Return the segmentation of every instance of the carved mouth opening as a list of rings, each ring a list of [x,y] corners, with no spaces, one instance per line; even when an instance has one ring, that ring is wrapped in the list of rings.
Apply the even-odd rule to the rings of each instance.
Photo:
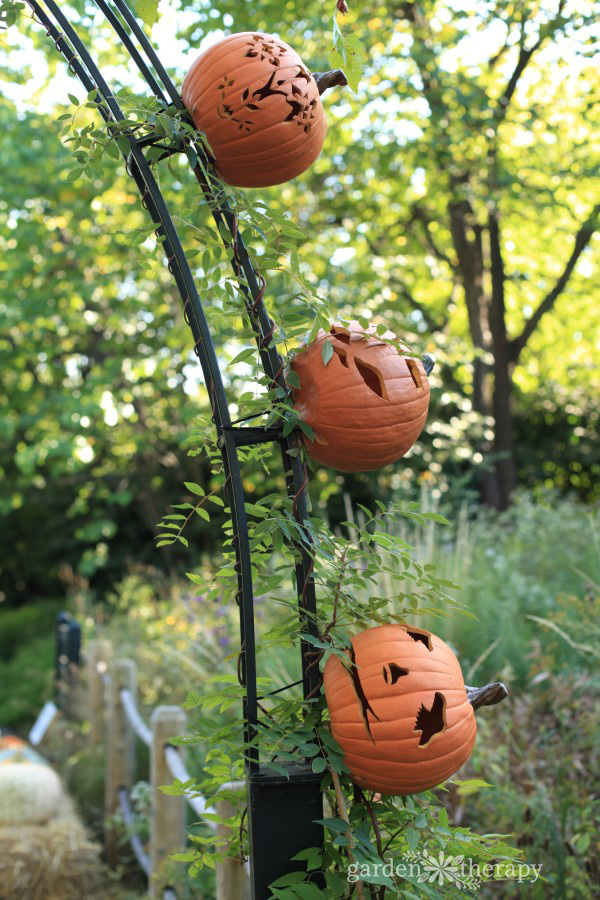
[[[423,385],[421,375],[419,371],[417,363],[413,360],[407,358],[406,361],[409,371],[409,372],[417,390],[423,390]]]
[[[377,395],[384,399],[388,399],[385,387],[381,374],[374,368],[355,358],[356,367],[367,387]]]
[[[422,731],[419,743],[419,747],[423,747],[427,745],[435,735],[443,732],[447,728],[445,717],[446,698],[440,691],[436,693],[430,710],[423,703],[419,710],[416,721],[414,731]]]
[[[383,668],[383,677],[386,684],[390,683],[393,685],[397,682],[400,677],[408,675],[408,670],[392,662],[385,666]]]
[[[431,635],[415,630],[407,629],[406,632],[409,637],[416,642],[420,642],[424,644],[428,650],[428,651],[432,652],[433,650],[431,639]]]

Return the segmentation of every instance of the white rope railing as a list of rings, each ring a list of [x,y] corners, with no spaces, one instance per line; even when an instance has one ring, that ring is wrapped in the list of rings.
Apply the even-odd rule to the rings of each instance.
[[[120,689],[120,698],[129,723],[139,738],[146,746],[150,746],[152,739],[152,734],[151,730],[146,724],[142,718],[138,710],[132,693],[127,689]]]
[[[106,791],[106,853],[111,865],[117,865],[118,836],[113,821],[114,813],[120,810],[124,821],[131,826],[133,816],[128,793],[136,778],[134,742],[139,739],[150,748],[150,777],[153,793],[153,802],[150,827],[153,836],[147,852],[138,835],[132,834],[130,843],[141,868],[147,872],[158,874],[169,855],[185,846],[185,829],[183,806],[189,805],[197,818],[214,833],[222,833],[225,840],[229,839],[227,828],[222,828],[215,819],[230,819],[237,807],[236,801],[228,796],[228,791],[242,790],[246,784],[241,781],[223,783],[211,801],[187,788],[179,798],[179,813],[173,805],[175,798],[163,795],[158,787],[169,783],[170,777],[184,784],[195,785],[195,778],[187,769],[181,750],[170,743],[173,735],[185,733],[186,725],[185,715],[179,706],[160,706],[153,710],[150,722],[146,722],[137,706],[137,676],[135,662],[129,659],[113,659],[108,669],[106,660],[111,659],[111,648],[99,641],[89,644],[89,694],[90,746],[96,746],[105,740],[107,753],[105,769]],[[250,865],[231,858],[217,863],[221,887],[217,892],[219,897],[241,896],[247,892]],[[161,900],[175,900],[172,888],[165,887],[160,893]]]

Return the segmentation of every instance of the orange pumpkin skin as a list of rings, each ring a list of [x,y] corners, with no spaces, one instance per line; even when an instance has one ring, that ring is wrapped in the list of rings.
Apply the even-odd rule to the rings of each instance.
[[[405,795],[421,792],[437,786],[457,771],[468,759],[475,743],[476,729],[474,710],[468,700],[460,666],[455,655],[442,640],[425,630],[397,624],[389,624],[365,630],[351,640],[356,665],[354,679],[337,657],[330,656],[324,669],[324,688],[329,709],[332,734],[345,753],[344,761],[355,783],[364,788],[391,795]],[[424,729],[422,720],[442,696],[440,722]],[[415,730],[418,718],[422,728]],[[361,702],[361,691],[368,705]],[[397,675],[399,669],[405,670],[406,674]],[[420,741],[428,736],[427,742],[421,745]],[[415,640],[410,634],[421,636]]]
[[[314,441],[306,440],[307,451],[318,463],[346,472],[373,471],[396,461],[406,454],[421,433],[426,420],[430,394],[428,378],[420,360],[404,357],[391,345],[380,342],[373,324],[365,334],[357,322],[351,322],[349,328],[333,324],[329,333],[319,332],[316,340],[294,358],[292,368],[300,377],[300,388],[294,391],[295,408],[315,433]],[[334,350],[333,356],[325,366],[322,357],[323,344],[326,339],[330,340]],[[387,339],[396,337],[390,332],[385,332]]]
[[[307,169],[319,156],[326,132],[326,121],[317,84],[297,53],[283,41],[263,33],[242,32],[227,37],[201,54],[192,65],[183,83],[182,98],[197,128],[205,133],[216,160],[216,169],[224,181],[239,187],[260,187],[278,184],[292,179]]]

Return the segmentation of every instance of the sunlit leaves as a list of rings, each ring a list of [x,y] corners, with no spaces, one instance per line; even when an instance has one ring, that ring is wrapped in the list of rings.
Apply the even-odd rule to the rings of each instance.
[[[160,0],[134,0],[134,9],[137,14],[148,26],[153,26],[158,17],[158,9]]]

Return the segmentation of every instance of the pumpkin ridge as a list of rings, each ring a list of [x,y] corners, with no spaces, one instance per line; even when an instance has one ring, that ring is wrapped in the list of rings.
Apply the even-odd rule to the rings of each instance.
[[[276,147],[278,154],[278,163],[276,167],[269,164],[273,153],[273,146],[253,154],[243,154],[244,163],[239,161],[238,152],[242,152],[243,148],[238,151],[233,148],[235,152],[231,155],[227,154],[220,154],[219,161],[221,165],[228,163],[234,163],[241,169],[247,168],[252,169],[257,167],[262,163],[268,164],[270,168],[282,168],[293,162],[302,155],[302,150],[307,155],[307,146],[311,142],[304,140],[304,133],[299,131],[288,141],[277,142]],[[323,143],[316,140],[314,149],[318,148],[317,156]],[[219,151],[226,145],[218,143]],[[290,144],[296,144],[299,146],[288,148]],[[273,127],[277,127],[282,123],[274,123]],[[265,159],[256,158],[264,155]],[[263,134],[270,129],[265,128]],[[283,150],[286,146],[288,150]]]
[[[417,732],[411,731],[406,737],[388,737],[382,736],[373,742],[376,743],[393,741],[412,740]],[[405,721],[416,720],[417,714],[411,714],[404,716],[395,716],[393,720],[394,724]],[[356,722],[347,720],[346,721],[336,720],[332,722],[332,727],[335,728],[345,725],[356,725]],[[458,721],[444,730],[444,732],[439,732],[445,734],[453,730],[456,726],[464,723],[466,717],[461,717]],[[454,712],[462,709],[463,705],[462,703],[448,707]],[[340,709],[352,709],[351,705],[347,705]],[[415,691],[409,693],[422,693],[422,691]],[[379,719],[380,727],[383,720]],[[469,701],[465,701],[465,706],[468,702]],[[387,723],[383,722],[384,727]]]
[[[376,760],[371,756],[361,754],[360,751],[351,751],[352,758],[363,759],[368,763],[391,763],[402,766],[411,766],[425,763],[434,768],[436,763],[444,759],[453,754],[457,753],[469,743],[470,735],[468,739],[457,742],[455,746],[445,753],[440,755],[436,754],[428,758],[425,754],[421,758],[416,761],[410,760],[403,761],[396,756],[392,758],[382,757],[378,756]],[[455,729],[457,725],[468,726],[468,722],[461,721],[445,731],[438,734],[442,735],[446,735],[448,731]],[[415,756],[420,753],[428,747],[431,747],[431,742],[421,748],[415,747]],[[413,742],[417,737],[419,732],[411,732],[409,737]],[[391,740],[374,741],[376,747],[382,743],[390,744]],[[453,740],[458,739],[458,734],[453,734]],[[354,767],[346,761],[346,765],[351,769]],[[408,740],[408,737],[399,739],[398,743],[403,740]],[[469,754],[466,755],[465,760],[467,759]],[[346,752],[343,757],[346,758]]]
[[[294,135],[289,140],[283,141],[276,140],[266,148],[257,151],[253,154],[244,153],[244,160],[251,160],[253,156],[264,154],[272,153],[274,145],[279,152],[279,149],[294,141],[304,139],[305,145],[312,143],[313,139],[312,131],[308,138],[307,138],[304,132],[295,125]],[[220,152],[228,147],[235,145],[239,146],[239,151],[243,150],[244,142],[251,144],[255,136],[252,132],[241,135],[236,134],[232,139],[220,141],[215,139],[213,148],[217,153],[217,147]],[[295,123],[291,122],[275,121],[270,125],[262,128],[260,134],[261,138],[274,128],[278,128],[290,126],[294,127]],[[236,155],[225,155],[224,159],[231,159],[236,158]],[[236,153],[236,147],[232,146],[232,150]],[[253,165],[249,161],[247,165]]]

